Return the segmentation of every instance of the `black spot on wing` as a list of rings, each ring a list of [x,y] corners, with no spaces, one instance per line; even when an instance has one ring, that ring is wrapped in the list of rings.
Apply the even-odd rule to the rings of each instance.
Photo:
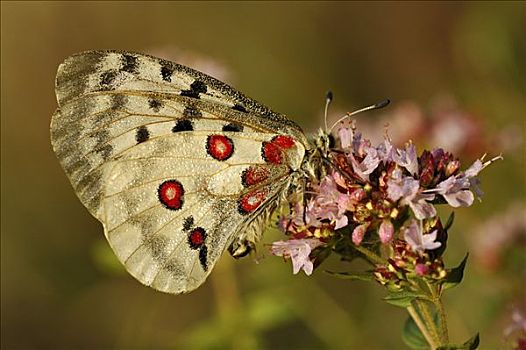
[[[190,85],[190,90],[182,90],[180,94],[182,96],[190,97],[195,98],[199,98],[199,94],[201,93],[205,93],[207,90],[207,86],[202,81],[196,80]]]
[[[149,106],[154,112],[159,112],[160,109],[163,105],[162,101],[159,100],[154,98],[152,98],[148,100]]]
[[[110,134],[108,130],[106,129],[102,129],[94,135],[93,136],[95,139],[98,145],[104,144],[109,141],[110,135]]]
[[[191,229],[194,225],[194,220],[193,216],[189,215],[191,216],[186,217],[183,223],[183,230],[187,231]]]
[[[115,71],[107,71],[103,73],[102,73],[100,77],[100,85],[103,87],[107,87],[111,85],[114,82],[117,75],[117,72]]]
[[[96,150],[97,153],[101,155],[101,157],[105,160],[109,159],[113,151],[113,146],[109,144],[107,144],[102,147]]]
[[[241,112],[245,112],[245,113],[247,112],[246,108],[242,105],[238,104],[236,104],[231,108],[234,110],[240,111]]]
[[[207,263],[207,247],[206,245],[202,245],[199,251],[199,260],[204,271],[207,271],[208,268]]]
[[[183,112],[183,116],[187,118],[197,118],[202,117],[202,114],[196,107],[192,106],[186,106]]]
[[[124,108],[128,101],[128,97],[126,95],[120,94],[112,94],[111,97],[111,109],[116,110],[120,110]]]
[[[148,140],[150,136],[149,132],[146,126],[141,126],[137,129],[136,134],[136,140],[138,144],[144,142]]]
[[[123,54],[121,58],[122,62],[122,66],[121,70],[125,72],[136,74],[138,71],[138,62],[137,57],[134,56],[129,54]]]
[[[172,128],[172,132],[176,132],[191,131],[194,129],[193,126],[192,121],[188,119],[181,119],[177,121],[176,125]]]
[[[174,69],[171,63],[167,61],[165,61],[161,63],[161,68],[160,72],[161,74],[162,80],[169,82],[171,82],[171,77],[174,71]]]
[[[222,131],[238,132],[242,132],[244,127],[242,126],[244,125],[234,123],[230,123],[223,126]]]

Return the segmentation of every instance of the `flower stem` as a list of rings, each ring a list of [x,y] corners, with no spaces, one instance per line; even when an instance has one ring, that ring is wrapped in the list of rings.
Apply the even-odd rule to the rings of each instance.
[[[446,318],[445,311],[442,301],[441,302],[440,298],[435,300],[435,305],[437,309],[440,321],[441,328],[441,332],[442,343],[444,344],[448,344],[449,342],[448,330]]]
[[[429,309],[429,305],[430,305],[428,302],[424,301],[417,300],[416,303],[422,314],[424,321],[427,325],[434,338],[437,340],[439,339],[439,336],[435,321],[433,316]]]
[[[442,345],[445,345],[449,343],[448,329],[447,325],[447,321],[444,307],[439,294],[440,294],[433,285],[426,281],[427,286],[431,293],[432,300],[437,312],[439,319],[440,324],[439,331],[440,340]]]
[[[426,340],[432,349],[436,349],[437,348],[437,344],[435,340],[431,335],[426,326],[420,317],[419,313],[416,310],[414,306],[408,306],[407,309],[408,312],[423,335]]]
[[[378,255],[362,246],[356,245],[354,245],[354,248],[366,257],[371,263],[376,264],[385,264],[386,261],[383,259]]]

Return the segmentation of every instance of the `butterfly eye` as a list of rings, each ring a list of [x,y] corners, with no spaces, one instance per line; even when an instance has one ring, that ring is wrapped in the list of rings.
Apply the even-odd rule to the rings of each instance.
[[[335,147],[335,139],[333,135],[331,134],[329,134],[328,137],[328,145],[329,149],[331,149]]]

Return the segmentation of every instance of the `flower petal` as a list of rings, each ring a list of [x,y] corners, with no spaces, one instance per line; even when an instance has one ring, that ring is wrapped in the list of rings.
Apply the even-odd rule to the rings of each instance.
[[[379,233],[380,239],[383,244],[389,243],[393,239],[394,231],[394,227],[390,220],[383,220],[383,221],[379,228]]]
[[[364,237],[366,231],[369,225],[370,224],[363,224],[356,227],[355,228],[352,233],[352,240],[355,245],[360,245]]]
[[[277,241],[272,243],[271,252],[274,255],[292,259],[293,273],[296,274],[303,268],[303,269],[307,275],[311,274],[313,269],[313,265],[309,258],[311,250],[323,244],[322,242],[316,239],[293,239],[286,241]]]

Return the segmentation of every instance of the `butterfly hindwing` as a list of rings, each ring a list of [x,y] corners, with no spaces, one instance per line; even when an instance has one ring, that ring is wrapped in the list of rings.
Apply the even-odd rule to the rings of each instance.
[[[266,201],[270,201],[283,191],[287,181],[287,170],[283,167],[268,167],[268,178],[254,186],[245,187],[242,174],[253,166],[260,166],[265,169],[265,164],[252,161],[250,166],[235,159],[229,164],[212,159],[204,160],[190,148],[180,149],[177,153],[175,147],[170,147],[173,154],[168,153],[161,147],[144,143],[144,147],[152,147],[154,151],[145,158],[128,158],[117,161],[110,171],[110,178],[105,181],[103,208],[106,235],[116,254],[133,276],[144,283],[162,291],[178,292],[192,290],[202,282],[219,256],[237,234],[245,222],[252,220],[259,214],[257,203],[252,212],[250,205],[243,207],[242,199],[261,190],[260,205],[264,209]],[[185,164],[184,158],[190,151],[199,161]],[[135,155],[143,153],[140,149],[133,149]],[[194,135],[195,140],[202,139],[201,135]],[[174,136],[169,142],[178,142]],[[238,141],[233,135],[234,145]],[[251,141],[255,147],[259,142]]]
[[[252,239],[259,235],[270,212],[289,185],[292,172],[300,166],[307,144],[300,128],[284,117],[271,111],[219,81],[180,65],[148,56],[110,51],[106,52],[89,52],[73,56],[60,66],[57,76],[57,98],[60,104],[52,120],[51,130],[53,147],[77,194],[89,211],[103,223],[106,236],[119,259],[133,276],[143,283],[165,292],[178,293],[193,290],[202,283],[225,248],[235,240],[248,236]]]

